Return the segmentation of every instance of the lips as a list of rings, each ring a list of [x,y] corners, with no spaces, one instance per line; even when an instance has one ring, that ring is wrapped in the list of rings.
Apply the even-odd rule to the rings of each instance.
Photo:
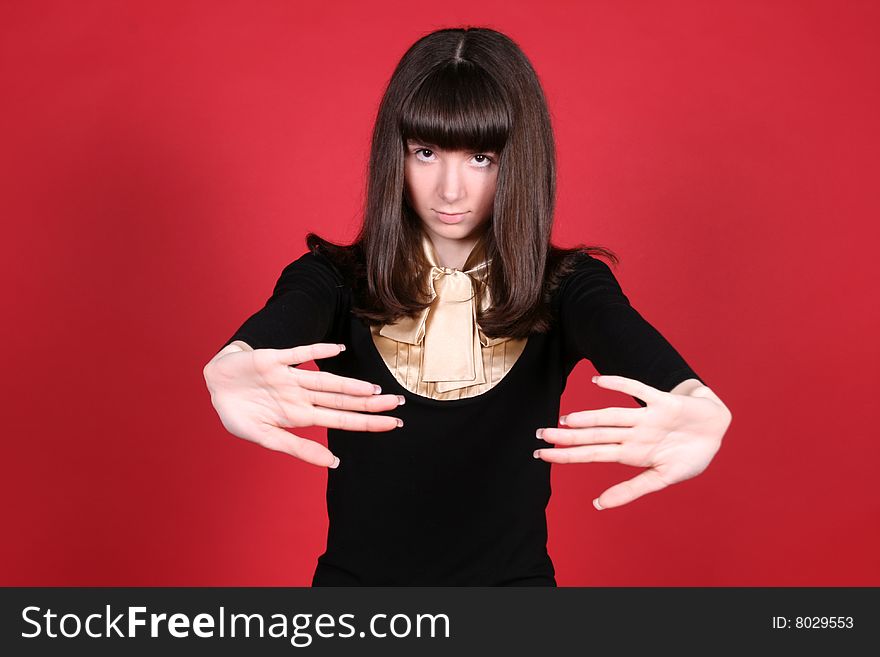
[[[434,210],[440,220],[444,223],[449,224],[453,224],[460,223],[464,217],[468,213],[464,212],[452,214]]]

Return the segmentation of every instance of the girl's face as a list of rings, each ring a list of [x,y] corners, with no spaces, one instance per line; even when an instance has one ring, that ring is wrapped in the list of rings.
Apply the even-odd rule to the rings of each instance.
[[[450,259],[459,255],[464,259],[478,239],[492,214],[498,169],[498,155],[493,152],[459,151],[446,151],[424,143],[408,140],[405,161],[405,179],[409,202],[422,221],[422,225],[439,252],[447,254]]]

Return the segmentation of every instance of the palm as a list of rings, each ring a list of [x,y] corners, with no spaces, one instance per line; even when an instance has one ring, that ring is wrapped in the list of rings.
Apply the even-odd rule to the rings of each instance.
[[[607,408],[570,413],[565,419],[565,428],[541,429],[541,438],[558,446],[554,449],[536,450],[536,456],[553,463],[615,462],[648,469],[629,480],[619,483],[602,493],[601,508],[620,506],[641,496],[695,476],[704,471],[720,447],[722,438],[731,420],[730,412],[708,387],[703,386],[689,395],[664,392],[635,380],[619,376],[608,375],[598,377],[597,383],[603,387],[619,391],[645,401],[644,408]]]

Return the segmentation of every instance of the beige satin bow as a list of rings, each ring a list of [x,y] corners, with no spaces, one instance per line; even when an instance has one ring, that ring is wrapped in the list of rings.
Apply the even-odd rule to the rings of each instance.
[[[484,280],[487,262],[465,271],[439,266],[432,244],[427,235],[423,235],[422,244],[426,257],[431,265],[429,280],[431,304],[415,317],[405,317],[394,324],[387,324],[379,331],[380,335],[397,341],[415,345],[422,344],[421,381],[434,382],[439,393],[486,382],[481,348],[504,342],[507,338],[487,338],[478,325],[473,276],[480,281]],[[489,291],[485,286],[480,304],[484,311],[490,304]]]

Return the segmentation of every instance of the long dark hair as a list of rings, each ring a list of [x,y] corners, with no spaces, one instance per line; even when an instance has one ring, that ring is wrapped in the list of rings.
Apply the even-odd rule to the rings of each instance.
[[[481,328],[488,337],[524,337],[533,332],[547,332],[551,323],[550,299],[581,254],[603,255],[617,265],[618,257],[607,248],[596,246],[556,247],[550,243],[556,188],[555,144],[546,100],[536,73],[523,52],[509,37],[492,29],[471,27],[440,29],[420,38],[407,50],[392,75],[379,107],[372,138],[364,219],[354,243],[340,246],[309,232],[305,241],[310,251],[326,256],[342,270],[355,288],[352,312],[370,324],[392,323],[405,315],[414,315],[429,303],[425,286],[428,264],[421,247],[421,221],[405,197],[404,160],[407,138],[451,150],[494,151],[500,155],[493,212],[481,240],[463,269],[473,266],[476,257],[491,259],[484,282],[490,287],[492,305],[477,317]]]

